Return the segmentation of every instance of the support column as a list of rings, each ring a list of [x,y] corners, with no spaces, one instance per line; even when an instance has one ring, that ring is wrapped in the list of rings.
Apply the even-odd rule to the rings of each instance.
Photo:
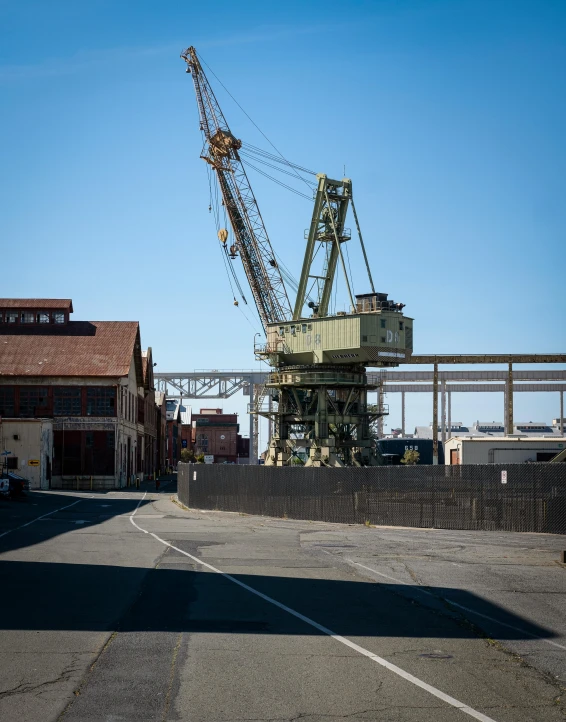
[[[434,363],[434,370],[432,378],[432,464],[438,464],[438,363]]]
[[[273,435],[273,420],[270,414],[268,421],[268,447],[270,442]],[[268,393],[268,410],[271,415],[273,408],[273,398],[271,394],[271,390],[269,388]]]
[[[450,439],[452,435],[452,429],[451,408],[451,392],[449,389],[447,393],[448,399],[448,439]]]
[[[505,430],[507,435],[513,434],[513,379],[512,362],[509,362],[508,369],[508,378],[506,382],[506,398],[505,421]]]
[[[559,426],[561,435],[564,435],[564,392],[560,390],[560,424]]]
[[[402,431],[402,437],[405,437],[405,393],[404,390],[401,394],[401,417],[402,423],[401,427]]]
[[[383,438],[384,434],[383,427],[383,414],[382,416],[383,408],[383,402],[382,387],[381,385],[377,392],[377,407],[380,414],[377,422],[378,432],[378,438]]]
[[[441,383],[441,436],[443,448],[446,442],[446,381],[443,379]]]
[[[249,426],[249,464],[253,465],[257,464],[257,447],[257,436],[255,433],[256,427],[258,423],[258,416],[250,413]],[[250,401],[249,406],[250,412],[254,411],[255,405],[255,386],[250,378]]]

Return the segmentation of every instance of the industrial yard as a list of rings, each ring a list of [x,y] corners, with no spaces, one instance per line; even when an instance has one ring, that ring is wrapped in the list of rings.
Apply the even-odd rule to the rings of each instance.
[[[566,341],[563,255],[566,206],[563,201],[566,58],[566,5],[552,0],[407,0],[298,2],[124,3],[20,0],[2,7],[0,235],[5,241],[0,314],[0,721],[5,722],[421,722],[563,722],[566,718]]]

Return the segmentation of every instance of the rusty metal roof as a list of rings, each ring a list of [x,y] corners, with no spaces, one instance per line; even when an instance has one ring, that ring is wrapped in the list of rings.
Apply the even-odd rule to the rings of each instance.
[[[0,328],[0,377],[15,377],[19,376],[44,377],[56,376],[69,377],[123,377],[129,374],[132,357],[135,363],[138,387],[143,385],[142,361],[139,326],[138,322],[106,321],[85,322],[81,321],[72,321],[62,326],[10,327]]]
[[[17,299],[12,298],[8,299],[0,299],[0,308],[3,309],[14,308],[19,309],[28,308],[36,310],[47,309],[62,309],[67,310],[71,313],[73,312],[72,301],[71,299]]]

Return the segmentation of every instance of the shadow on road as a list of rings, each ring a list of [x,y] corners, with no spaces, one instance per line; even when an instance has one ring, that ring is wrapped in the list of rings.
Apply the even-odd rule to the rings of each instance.
[[[139,506],[138,510],[150,503],[149,499],[141,501],[132,494],[132,498],[106,499],[106,494],[93,492],[88,496],[68,494],[28,492],[24,498],[13,501],[3,499],[0,503],[0,554],[18,548],[32,546],[77,529],[81,527],[98,525],[116,516],[130,514]],[[164,492],[170,492],[168,487]]]
[[[316,629],[237,585],[220,574],[180,568],[181,556],[174,553],[167,555],[156,569],[78,564],[43,563],[14,561],[0,563],[2,590],[0,597],[0,629],[21,630],[107,630],[119,628],[122,632],[167,631],[228,634],[233,633],[257,634],[320,635]],[[351,637],[472,638],[478,636],[473,628],[446,607],[446,613],[439,613],[407,597],[408,586],[372,582],[235,574],[235,579],[295,610],[339,634]],[[427,590],[437,597],[450,599],[517,628],[505,630],[505,639],[552,638],[554,633],[517,616],[509,611],[469,592],[450,588],[431,587]],[[177,568],[162,568],[169,558]]]

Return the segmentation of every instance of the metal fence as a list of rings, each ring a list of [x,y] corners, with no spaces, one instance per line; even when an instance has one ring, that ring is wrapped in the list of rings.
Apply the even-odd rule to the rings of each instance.
[[[178,495],[181,502],[190,507],[296,519],[346,523],[471,530],[539,532],[566,534],[566,464],[541,464],[484,465],[342,468],[322,468],[179,464]]]

